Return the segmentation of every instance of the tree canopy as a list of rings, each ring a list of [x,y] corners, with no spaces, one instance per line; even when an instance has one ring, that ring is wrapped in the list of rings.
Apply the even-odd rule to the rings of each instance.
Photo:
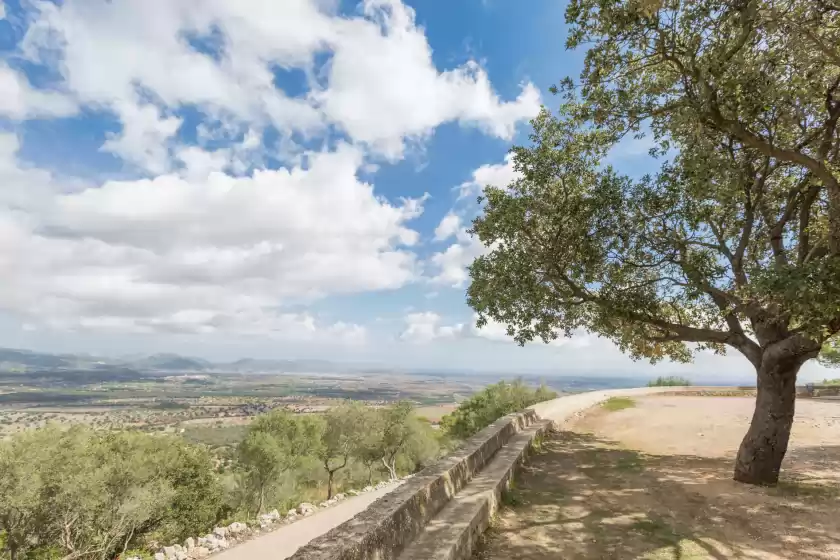
[[[792,418],[793,387],[798,369],[840,330],[840,134],[840,8],[823,0],[574,0],[567,6],[568,48],[588,48],[580,80],[566,79],[555,89],[562,101],[558,111],[543,110],[534,121],[530,145],[513,148],[514,166],[521,176],[506,188],[486,188],[484,210],[472,230],[491,251],[473,262],[468,300],[478,313],[480,325],[491,319],[504,323],[521,344],[539,337],[547,341],[580,328],[606,337],[635,358],[689,360],[694,350],[736,348],[759,372],[760,410]],[[773,434],[751,431],[747,439],[757,444],[741,448],[738,479],[771,481],[778,477],[778,464],[767,472],[746,474],[747,463],[779,464],[786,448],[785,419]],[[634,178],[609,164],[615,144],[647,135],[652,141],[651,155],[660,158],[657,172]],[[768,461],[746,460],[767,455]]]

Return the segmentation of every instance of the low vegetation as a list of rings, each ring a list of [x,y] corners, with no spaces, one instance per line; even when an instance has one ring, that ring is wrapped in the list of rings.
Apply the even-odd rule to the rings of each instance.
[[[659,387],[682,386],[691,386],[692,382],[688,379],[677,376],[660,376],[648,383],[648,387]]]
[[[528,387],[520,380],[512,382],[503,381],[489,386],[463,402],[459,406],[454,412],[443,417],[441,421],[441,426],[449,436],[458,439],[464,439],[476,433],[499,418],[510,413],[520,411],[536,403],[556,398],[557,393],[544,386],[534,389]]]
[[[630,408],[634,408],[636,405],[635,401],[631,398],[625,397],[611,397],[602,403],[602,408],[608,411],[618,411]]]
[[[166,432],[143,430],[144,426],[118,428],[88,425],[62,426],[46,417],[46,425],[11,434],[0,442],[0,558],[15,560],[105,560],[179,541],[233,520],[252,520],[271,509],[284,510],[305,501],[329,500],[336,493],[422,469],[438,458],[448,447],[473,434],[500,417],[557,395],[544,387],[533,389],[517,381],[494,384],[476,394],[442,419],[441,430],[436,430],[405,401],[377,407],[347,400],[318,413],[296,413],[280,407],[255,416],[249,424],[226,425],[219,422],[191,425]]]
[[[211,529],[215,524],[232,519],[251,519],[269,508],[283,508],[299,501],[330,497],[339,487],[363,487],[384,474],[391,479],[423,467],[438,457],[441,448],[439,433],[416,415],[407,401],[375,409],[349,401],[322,414],[293,414],[280,408],[257,417],[245,430],[240,442],[220,456],[217,450],[174,435],[145,433],[138,430],[97,430],[86,425],[63,429],[54,424],[16,434],[0,443],[0,557],[11,560],[60,559],[109,559],[131,549],[151,549],[153,543],[176,542]]]

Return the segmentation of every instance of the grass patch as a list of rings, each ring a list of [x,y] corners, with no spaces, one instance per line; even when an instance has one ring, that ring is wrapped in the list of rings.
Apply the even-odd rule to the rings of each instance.
[[[632,398],[626,397],[612,397],[602,403],[602,408],[610,412],[623,410],[636,407],[636,402]]]
[[[650,539],[665,544],[675,544],[679,542],[681,537],[670,525],[659,519],[644,519],[635,522],[630,528],[634,531],[641,534]]]
[[[615,469],[622,472],[639,473],[645,471],[645,463],[641,456],[635,453],[629,453],[628,455],[620,457],[615,464]]]
[[[840,497],[840,487],[831,485],[817,484],[798,481],[781,481],[775,486],[770,489],[772,494],[782,497],[789,497],[819,499],[830,499]]]

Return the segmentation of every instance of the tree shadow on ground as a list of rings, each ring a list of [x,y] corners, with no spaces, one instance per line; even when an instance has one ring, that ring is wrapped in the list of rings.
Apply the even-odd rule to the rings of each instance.
[[[680,560],[746,558],[840,558],[840,487],[806,475],[807,469],[787,474],[777,488],[759,488],[738,484],[731,480],[732,460],[719,458],[649,455],[620,448],[613,442],[573,432],[555,432],[521,471],[505,500],[506,505],[476,550],[475,559],[676,559]],[[840,472],[840,447],[827,447],[797,450],[794,463],[798,466],[818,464],[820,472]]]

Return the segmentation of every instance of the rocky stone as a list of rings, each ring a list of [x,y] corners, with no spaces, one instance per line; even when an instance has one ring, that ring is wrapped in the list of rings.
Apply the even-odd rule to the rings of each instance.
[[[232,522],[226,529],[228,534],[232,534],[235,535],[243,532],[247,530],[247,524],[240,522]]]
[[[213,533],[216,537],[221,538],[225,538],[227,535],[227,528],[225,527],[216,527],[213,529]]]
[[[362,489],[362,492],[366,492],[365,493],[373,491],[375,489],[371,486],[367,486]]]
[[[210,554],[210,550],[208,548],[201,546],[196,546],[191,550],[189,556],[191,557],[189,558],[200,559],[204,558]]]
[[[287,516],[293,516],[298,514],[297,509],[293,508],[294,509],[290,509],[287,513]]]
[[[158,552],[154,554],[154,560],[166,560],[166,555],[162,552]]]
[[[176,550],[174,546],[165,546],[162,551],[166,558],[169,559],[173,559],[175,558]]]
[[[361,492],[357,491],[359,490],[352,489],[348,491],[348,494],[351,496],[356,496],[360,495]]]
[[[188,551],[192,550],[195,546],[195,539],[192,537],[190,537],[186,539],[184,544],[184,548]]]
[[[188,555],[187,551],[183,550],[177,550],[175,554],[175,560],[188,560]]]
[[[340,501],[345,499],[346,497],[347,496],[343,493],[338,493],[340,494],[336,494],[333,499],[336,501]]]
[[[329,503],[331,502],[324,501],[326,502],[322,502],[317,506],[321,509],[328,507],[333,504]]]
[[[297,510],[300,515],[307,516],[312,514],[317,511],[317,507],[310,503],[302,503],[298,506]]]

